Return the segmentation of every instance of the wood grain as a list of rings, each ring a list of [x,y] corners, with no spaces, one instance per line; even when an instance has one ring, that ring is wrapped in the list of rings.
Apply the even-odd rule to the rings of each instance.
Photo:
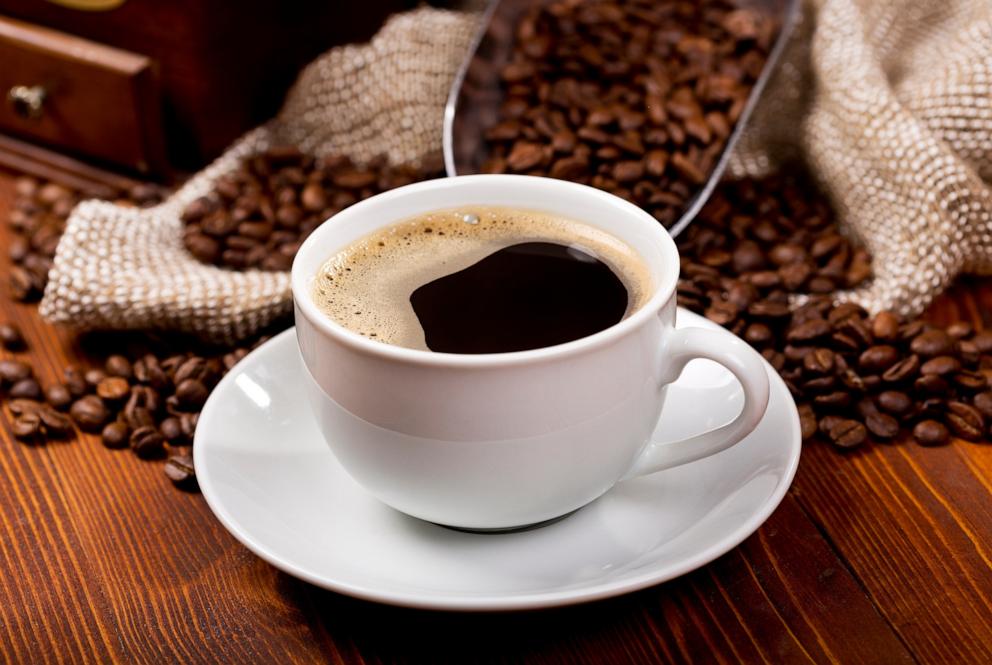
[[[249,553],[221,528],[199,495],[177,492],[163,476],[160,463],[142,462],[126,451],[106,451],[95,438],[28,448],[10,438],[8,413],[0,419],[0,662],[215,662],[456,663],[476,662],[599,663],[823,663],[980,662],[992,658],[992,515],[989,510],[992,446],[960,443],[941,449],[883,445],[849,456],[817,443],[806,447],[794,488],[764,526],[741,546],[711,564],[677,580],[617,599],[553,611],[476,615],[415,611],[381,606],[327,592],[280,573]],[[86,362],[100,344],[73,337],[38,320],[35,306],[14,304],[0,292],[0,320],[17,321],[31,342],[29,356],[46,383],[68,362]],[[975,318],[992,302],[992,287],[984,283],[957,290],[934,310],[935,316]],[[11,179],[0,174],[0,221],[11,198]],[[8,229],[0,224],[0,245],[8,243]],[[128,343],[126,337],[113,337],[112,347]]]
[[[15,86],[39,86],[48,91],[38,118],[24,118],[17,114],[12,104],[0,103],[0,130],[25,137],[86,156],[118,164],[142,173],[164,171],[165,159],[158,84],[152,61],[145,56],[100,44],[64,33],[0,16],[0,85],[0,94],[4,95]]]

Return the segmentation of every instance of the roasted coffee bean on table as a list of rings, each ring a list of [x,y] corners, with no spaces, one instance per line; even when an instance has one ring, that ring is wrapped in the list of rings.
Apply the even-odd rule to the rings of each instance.
[[[797,401],[804,440],[818,435],[840,448],[855,448],[866,442],[896,442],[909,432],[921,445],[934,446],[949,442],[952,435],[968,441],[988,441],[992,418],[992,334],[958,322],[944,330],[920,320],[904,322],[888,311],[871,316],[857,305],[833,303],[832,292],[857,286],[870,276],[869,256],[839,232],[827,204],[809,184],[785,176],[763,180],[722,183],[693,224],[677,239],[682,259],[678,302],[729,328],[755,346],[784,379]]]
[[[755,10],[738,8],[725,0],[591,0],[584,2],[559,1],[537,4],[517,23],[512,57],[500,74],[504,96],[499,109],[499,121],[485,132],[491,155],[481,168],[484,172],[542,175],[584,183],[611,192],[640,205],[667,227],[675,222],[712,171],[764,65],[778,27],[774,19]]]
[[[340,210],[380,192],[417,181],[441,175],[439,166],[420,169],[403,166],[391,166],[382,158],[359,166],[346,157],[336,156],[316,158],[289,147],[276,147],[257,155],[245,158],[236,170],[221,177],[216,183],[213,191],[191,203],[183,213],[185,246],[199,261],[235,269],[288,270],[301,243],[314,229]]]
[[[36,445],[73,436],[76,428],[84,432],[98,434],[104,446],[111,449],[128,448],[141,459],[154,460],[168,459],[164,468],[167,477],[180,488],[189,489],[197,488],[190,451],[200,409],[217,381],[250,351],[250,346],[205,355],[188,352],[158,354],[143,352],[131,355],[111,354],[97,367],[66,366],[62,372],[63,382],[54,382],[42,389],[30,364],[19,360],[0,359],[0,392],[11,417],[11,432],[22,442]],[[268,338],[263,336],[253,343],[259,344]]]
[[[0,343],[6,349],[10,351],[18,351],[24,349],[25,343],[23,336],[20,330],[16,325],[10,324],[2,324],[0,327]]]

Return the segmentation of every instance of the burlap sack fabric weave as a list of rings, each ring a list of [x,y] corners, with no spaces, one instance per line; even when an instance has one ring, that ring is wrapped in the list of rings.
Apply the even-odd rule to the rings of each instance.
[[[961,270],[987,271],[992,265],[992,70],[992,3],[978,0],[807,0],[803,19],[780,69],[735,156],[734,173],[757,175],[802,157],[835,202],[844,228],[864,241],[874,256],[875,279],[868,288],[839,296],[856,300],[871,309],[888,308],[915,315]],[[101,202],[83,202],[70,217],[41,307],[46,318],[80,328],[153,328],[185,330],[215,341],[228,342],[246,337],[292,307],[287,273],[232,272],[197,263],[182,247],[180,213],[188,203],[207,192],[217,177],[235,166],[240,157],[287,141],[316,154],[339,152],[361,161],[385,152],[394,163],[417,163],[440,150],[442,110],[450,83],[471,41],[478,15],[422,9],[393,18],[368,45],[334,48],[305,70],[277,119],[245,136],[217,161],[156,208],[140,211]]]
[[[806,0],[802,20],[735,156],[732,173],[759,175],[800,157],[833,201],[843,228],[866,244],[873,256],[874,279],[865,289],[839,294],[838,299],[856,301],[870,310],[888,309],[915,316],[961,272],[987,273],[992,267],[992,52],[992,3],[987,0]]]
[[[140,210],[98,201],[82,202],[70,215],[39,310],[48,320],[81,329],[158,329],[187,331],[210,341],[229,343],[246,337],[292,309],[289,273],[227,270],[199,263],[183,248],[181,213],[189,203],[210,191],[216,178],[234,169],[242,158],[273,145],[293,144],[316,155],[344,154],[361,163],[384,153],[393,164],[419,165],[424,159],[436,159],[441,147],[441,114],[455,72],[464,58],[477,26],[477,15],[423,8],[393,17],[368,44],[331,49],[303,71],[275,120],[246,134],[205,170],[196,175],[158,207]]]

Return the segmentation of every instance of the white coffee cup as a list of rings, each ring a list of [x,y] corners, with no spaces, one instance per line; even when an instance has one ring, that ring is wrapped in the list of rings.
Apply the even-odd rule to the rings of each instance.
[[[613,195],[575,183],[529,176],[471,175],[422,182],[380,194],[344,210],[314,231],[301,247],[291,268],[298,342],[307,371],[307,391],[321,431],[341,465],[371,494],[399,511],[432,522],[468,529],[506,529],[543,522],[572,512],[599,497],[621,480],[677,466],[717,453],[740,441],[759,423],[768,401],[768,378],[759,354],[728,332],[674,327],[679,257],[674,242],[659,223],[641,209]],[[599,227],[625,241],[638,252],[651,271],[655,290],[650,300],[630,317],[603,331],[572,342],[535,350],[497,354],[463,355],[413,350],[370,340],[340,326],[318,310],[311,296],[315,275],[329,256],[370,232],[422,213],[465,204],[494,205],[549,212]],[[721,427],[674,443],[652,444],[650,439],[663,405],[665,389],[693,358],[709,358],[731,370],[743,387],[744,407],[736,419]]]

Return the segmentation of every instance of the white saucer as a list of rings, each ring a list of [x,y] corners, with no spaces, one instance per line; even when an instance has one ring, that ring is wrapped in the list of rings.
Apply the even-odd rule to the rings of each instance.
[[[669,580],[710,562],[741,542],[762,524],[783,498],[797,468],[801,442],[797,409],[783,382],[769,366],[771,393],[768,411],[756,431],[732,449],[688,465],[622,483],[596,501],[557,523],[533,530],[506,534],[475,534],[456,531],[407,517],[372,498],[343,471],[316,428],[304,395],[295,329],[277,336],[242,360],[216,387],[201,414],[196,433],[195,466],[204,497],[223,525],[250,550],[281,570],[319,586],[356,597],[405,606],[454,610],[505,610],[565,605],[618,595]],[[672,440],[728,422],[739,410],[743,399],[738,384],[725,369],[708,360],[693,361],[670,389],[661,419]],[[677,319],[680,326],[717,327],[701,317],[680,308]]]

